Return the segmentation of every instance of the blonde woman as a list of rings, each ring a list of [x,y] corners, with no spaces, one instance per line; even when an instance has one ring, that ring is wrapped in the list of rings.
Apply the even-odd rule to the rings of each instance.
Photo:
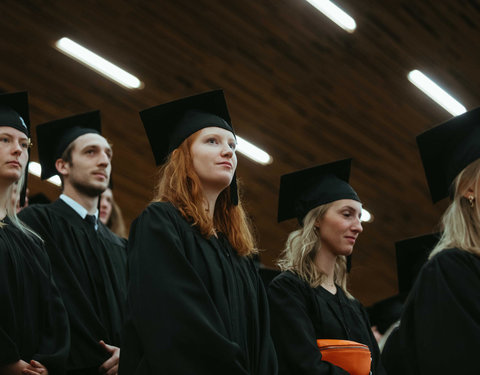
[[[480,345],[480,209],[479,205],[480,195],[479,187],[480,175],[480,108],[454,118],[427,131],[416,137],[432,199],[434,203],[450,195],[451,201],[443,216],[441,223],[442,235],[438,243],[431,253],[428,261],[421,271],[406,303],[398,334],[400,354],[406,374],[480,374],[480,363],[478,359],[478,349]]]
[[[27,168],[30,143],[29,130],[28,100],[26,92],[0,95],[0,375],[48,375],[63,374],[69,349],[69,331],[66,312],[58,291],[53,281],[50,263],[44,249],[43,242],[38,236],[23,225],[16,215],[17,204],[20,199],[20,191],[24,195],[25,172]]]
[[[285,249],[278,264],[284,272],[272,281],[268,290],[271,311],[272,335],[279,359],[279,375],[296,375],[349,374],[344,369],[324,360],[317,346],[316,339],[340,339],[354,341],[368,346],[372,355],[371,374],[384,374],[380,363],[378,347],[370,328],[365,308],[347,292],[347,270],[346,257],[351,255],[357,238],[363,229],[360,220],[362,205],[356,193],[348,183],[351,159],[347,159],[307,169],[282,176],[280,189],[278,221],[297,217],[301,227],[289,235]]]

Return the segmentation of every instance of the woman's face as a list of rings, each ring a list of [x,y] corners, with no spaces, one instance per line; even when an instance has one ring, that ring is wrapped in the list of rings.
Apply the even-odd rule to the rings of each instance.
[[[196,137],[191,146],[190,151],[194,169],[199,178],[203,188],[208,190],[221,191],[230,185],[237,165],[237,160],[235,152],[236,144],[234,136],[231,131],[216,127],[206,127],[197,132]]]
[[[22,132],[14,128],[6,126],[0,126],[0,180],[4,181],[7,185],[9,185],[19,180],[25,169],[28,159],[28,150],[30,142],[26,135]]]
[[[103,192],[100,197],[100,205],[99,218],[102,223],[106,225],[110,217],[112,212],[113,196],[111,189],[108,188],[108,189]]]
[[[316,224],[321,242],[321,251],[330,251],[334,256],[342,255],[347,256],[351,254],[355,243],[358,236],[363,230],[360,219],[362,207],[361,203],[357,201],[349,199],[344,199],[333,202],[331,206],[323,216],[317,220]]]

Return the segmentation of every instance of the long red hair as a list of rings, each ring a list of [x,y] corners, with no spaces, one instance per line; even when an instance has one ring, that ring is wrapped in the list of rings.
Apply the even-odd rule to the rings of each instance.
[[[160,175],[156,195],[153,200],[154,202],[167,201],[172,203],[180,212],[184,218],[198,228],[202,235],[207,238],[214,234],[215,230],[224,234],[238,254],[243,256],[253,254],[257,252],[250,222],[242,206],[240,197],[238,205],[232,204],[230,196],[230,187],[226,187],[218,196],[215,207],[212,221],[204,208],[204,197],[199,178],[194,170],[190,150],[192,144],[198,135],[198,131],[189,137],[176,149],[170,155],[168,160],[160,169]]]

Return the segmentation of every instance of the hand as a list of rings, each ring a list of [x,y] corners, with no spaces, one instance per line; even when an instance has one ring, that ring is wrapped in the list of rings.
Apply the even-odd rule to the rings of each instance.
[[[112,375],[116,375],[118,372],[118,368],[120,352],[120,348],[106,344],[103,340],[98,343],[112,356],[100,366],[99,371],[101,374]]]
[[[19,360],[11,364],[0,366],[0,375],[21,375],[23,370],[28,366],[28,363],[22,360]]]
[[[22,374],[27,375],[48,375],[48,371],[46,367],[39,362],[32,359],[25,369],[22,370]]]

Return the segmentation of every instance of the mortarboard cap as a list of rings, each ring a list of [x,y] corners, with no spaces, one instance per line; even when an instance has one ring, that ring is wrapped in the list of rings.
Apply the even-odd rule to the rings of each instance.
[[[38,150],[40,162],[42,169],[41,178],[46,179],[58,173],[55,166],[56,160],[60,158],[68,146],[76,139],[82,135],[92,133],[101,134],[101,123],[100,112],[99,110],[72,116],[65,118],[48,122],[37,126],[36,130],[37,132]]]
[[[434,234],[429,234],[398,241],[395,244],[396,250],[397,272],[399,294],[406,297],[415,283],[416,278],[421,268],[428,259],[430,253],[439,241],[440,236],[439,232]]]
[[[366,308],[369,318],[371,326],[377,326],[378,331],[382,334],[386,332],[391,325],[400,319],[403,309],[403,299],[399,295],[395,295],[382,300],[381,300]]]
[[[278,222],[296,217],[301,225],[305,216],[310,210],[324,204],[343,199],[352,199],[360,202],[358,195],[348,183],[352,159],[345,159],[330,163],[313,167],[287,174],[281,176],[279,197],[278,214]]]
[[[171,152],[180,146],[183,141],[191,135],[200,130],[207,127],[219,127],[229,131],[235,136],[223,91],[224,90],[216,90],[184,98],[163,104],[141,111],[140,116],[142,121],[157,165],[160,165],[166,162]],[[238,197],[236,179],[236,175],[234,175],[230,188],[231,199],[234,204],[238,204]]]
[[[30,137],[30,123],[28,99],[28,95],[26,91],[21,92],[0,94],[0,126],[6,126],[11,127],[24,133],[28,137]],[[20,195],[20,206],[24,207],[25,201],[27,184],[28,174],[28,164],[27,162],[24,175],[24,183]]]
[[[12,127],[24,133],[29,137],[30,135],[30,121],[29,114],[28,95],[26,91],[21,92],[0,94],[0,126],[7,126]]]
[[[451,191],[453,181],[460,172],[467,166],[474,161],[480,158],[480,107],[465,113],[424,132],[417,137],[417,142],[431,195],[433,204],[448,196]]]

